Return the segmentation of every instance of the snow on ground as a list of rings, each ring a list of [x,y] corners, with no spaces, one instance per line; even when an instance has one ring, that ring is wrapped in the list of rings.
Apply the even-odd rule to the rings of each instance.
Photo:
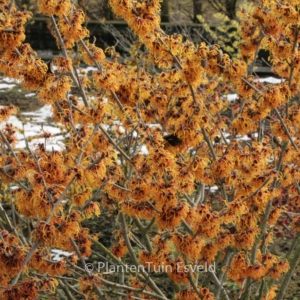
[[[64,146],[63,140],[65,139],[61,133],[61,130],[49,119],[52,117],[51,106],[47,105],[38,110],[31,112],[26,112],[22,113],[22,117],[25,117],[23,123],[19,118],[15,116],[10,117],[7,123],[10,123],[19,130],[16,132],[18,142],[17,143],[16,148],[25,148],[26,146],[25,138],[29,141],[29,145],[32,149],[39,143],[44,143],[45,139],[40,136],[44,133],[48,133],[54,136],[46,140],[46,149],[51,151],[52,150],[63,150]],[[6,124],[1,124],[0,127],[1,129]]]
[[[225,96],[224,96],[226,101],[230,102],[234,101],[239,98],[237,94],[229,94]]]
[[[260,82],[262,82],[274,84],[278,84],[284,81],[284,79],[277,78],[273,77],[267,77],[265,78],[261,78],[257,80]]]
[[[52,256],[52,260],[55,261],[59,261],[65,257],[67,257],[73,254],[73,252],[69,253],[71,252],[64,251],[59,249],[53,249],[51,250]]]
[[[1,83],[0,84],[0,89],[3,89],[12,88],[16,86],[16,84]],[[0,91],[3,92],[5,91]]]
[[[28,93],[30,94],[26,94],[25,97],[31,97],[37,95],[34,93]]]
[[[25,116],[29,117],[34,119],[34,122],[46,122],[47,118],[51,118],[52,116],[51,106],[49,105],[45,105],[40,109],[36,111],[32,112],[23,112],[22,115]]]

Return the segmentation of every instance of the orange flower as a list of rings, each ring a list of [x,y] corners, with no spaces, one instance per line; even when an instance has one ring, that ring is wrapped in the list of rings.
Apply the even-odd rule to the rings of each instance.
[[[15,106],[11,105],[7,106],[5,106],[1,108],[0,109],[0,123],[5,122],[9,119],[10,116],[17,113],[17,108]]]
[[[268,290],[266,294],[263,298],[262,300],[274,300],[276,297],[276,293],[278,289],[277,286],[271,286]]]
[[[170,230],[176,227],[180,224],[181,220],[185,218],[189,209],[187,204],[184,202],[179,202],[176,206],[170,207],[165,210],[162,211],[162,213],[156,216],[156,222],[160,230],[164,230],[168,229]]]
[[[54,14],[60,17],[63,17],[63,15],[67,15],[69,11],[71,8],[71,4],[70,0],[42,0],[38,1],[38,7],[40,12],[46,15],[50,16],[53,14]]]
[[[5,288],[0,291],[0,296],[2,300],[9,300],[14,298],[17,299],[30,299],[34,300],[38,299],[38,295],[39,289],[38,281],[35,279],[27,279],[17,283],[17,285],[9,286]]]
[[[87,41],[85,41],[86,46],[88,49],[88,53],[85,48],[82,44],[79,45],[79,49],[84,62],[89,65],[95,65],[95,63],[94,61],[101,63],[105,58],[106,57],[103,50],[93,44],[91,44]]]
[[[167,272],[169,278],[176,283],[183,285],[185,285],[189,283],[188,274],[188,266],[186,266],[184,260],[180,257],[179,257],[175,260],[170,260],[168,261],[168,265]]]
[[[233,280],[238,284],[240,285],[244,282],[243,281],[247,276],[246,272],[248,268],[248,266],[245,255],[243,252],[238,252],[240,253],[236,254],[232,260],[232,262],[230,268],[228,272],[228,277]]]
[[[220,179],[222,178],[226,178],[230,176],[231,172],[234,167],[235,162],[234,157],[228,154],[229,155],[225,155],[216,161],[213,166],[214,175],[218,178]]]
[[[180,292],[176,294],[176,299],[179,300],[191,300],[198,299],[198,294],[194,290],[193,288],[189,288],[187,289],[181,290]]]
[[[57,72],[63,73],[67,73],[72,71],[72,62],[71,58],[67,57],[68,58],[55,56],[53,61],[55,65],[56,66],[58,67]]]
[[[255,241],[255,239],[259,231],[258,229],[255,230],[251,229],[247,229],[249,230],[242,231],[235,234],[235,247],[238,249],[245,249],[249,250],[252,248]]]
[[[93,74],[93,79],[95,86],[99,89],[103,89],[107,91],[107,92],[114,91],[114,92],[118,91],[120,84],[119,80],[118,79],[117,74],[113,74],[112,72],[109,72],[105,74],[99,71],[94,71]]]
[[[127,252],[128,252],[125,242],[123,238],[121,238],[116,244],[115,243],[111,249],[111,253],[114,255],[119,258],[124,257]]]
[[[70,89],[72,84],[72,80],[70,77],[64,76],[63,76],[59,78],[51,74],[49,74],[46,79],[41,88],[38,92],[37,95],[40,101],[45,104],[51,104],[57,101],[65,100],[66,98],[66,94]]]
[[[87,218],[90,218],[94,216],[96,217],[100,217],[99,216],[101,212],[100,211],[100,204],[97,202],[91,202],[85,207],[84,214]]]
[[[147,183],[145,179],[135,178],[133,179],[131,179],[128,183],[128,188],[130,191],[128,194],[128,195],[133,202],[144,202],[148,200],[151,200],[149,199],[151,196],[151,192],[149,188],[150,187],[149,183]]]
[[[224,77],[229,79],[231,82],[236,83],[240,82],[242,77],[245,77],[247,70],[247,66],[245,62],[243,61],[235,61],[229,66],[225,69],[224,73]]]
[[[71,13],[69,10],[69,14],[67,14],[66,18],[60,19],[57,24],[62,38],[64,40],[64,44],[66,48],[72,48],[76,42],[89,36],[89,32],[85,27],[81,26],[85,19],[85,16],[82,10],[79,10],[73,9]],[[58,38],[59,37],[56,37],[57,41],[58,46],[59,45]]]
[[[248,266],[247,271],[246,271],[248,276],[253,279],[255,280],[259,280],[267,274],[268,270],[266,267],[258,264],[252,266]]]
[[[186,256],[187,258],[192,260],[192,261],[200,258],[201,254],[200,254],[203,247],[205,243],[203,239],[199,236],[194,237],[190,235],[182,235],[178,233],[174,233],[172,237],[172,240],[176,248],[177,252],[182,254]]]
[[[151,220],[156,214],[156,213],[153,208],[153,207],[150,203],[146,202],[140,203],[134,203],[130,201],[124,201],[122,204],[121,211],[125,213],[130,216],[141,218],[148,220]]]

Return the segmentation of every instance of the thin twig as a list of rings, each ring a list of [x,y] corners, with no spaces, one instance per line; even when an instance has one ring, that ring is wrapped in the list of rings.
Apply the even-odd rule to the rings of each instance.
[[[55,32],[57,36],[61,49],[65,58],[68,58],[68,54],[64,44],[64,42],[62,38],[57,25],[55,19],[53,15],[51,15],[51,20],[54,27]],[[82,86],[78,81],[75,75],[73,69],[72,71],[71,69],[70,74],[74,82],[79,89],[82,95],[82,98],[85,106],[88,107],[89,107],[86,95],[84,90]]]
[[[114,141],[106,131],[100,124],[99,127],[101,131],[102,131],[112,145],[126,158],[126,160],[130,162],[131,164],[131,160],[129,156],[118,146],[117,145]]]
[[[20,166],[21,164],[21,163],[16,155],[14,151],[10,145],[7,139],[4,134],[3,134],[1,130],[0,131],[0,135],[3,140],[7,146],[9,150],[12,154],[18,163]]]
[[[132,260],[134,265],[139,268],[139,270],[144,277],[146,281],[147,281],[149,286],[153,291],[162,296],[165,297],[161,290],[159,289],[155,283],[147,273],[144,269],[144,267],[140,264],[132,247],[129,237],[128,237],[126,220],[125,219],[125,215],[122,213],[120,213],[119,217],[121,224],[121,228],[123,237],[130,256]]]
[[[92,278],[92,276],[88,270],[85,262],[74,240],[71,236],[70,239],[70,241],[74,249],[82,264],[86,273],[88,274],[88,276]],[[107,299],[107,298],[99,287],[95,282],[93,279],[93,285],[97,293],[101,298],[102,299]]]

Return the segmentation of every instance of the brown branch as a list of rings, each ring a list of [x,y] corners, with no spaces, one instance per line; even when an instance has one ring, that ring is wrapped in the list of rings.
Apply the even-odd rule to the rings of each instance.
[[[87,266],[76,244],[72,237],[70,237],[70,241],[77,255],[80,260],[82,265],[83,265],[85,271],[91,279],[93,277],[90,273],[87,268]],[[93,279],[93,285],[97,293],[101,298],[102,299],[107,299],[107,298],[97,284],[96,284]]]
[[[62,38],[57,25],[55,19],[53,15],[51,15],[51,21],[54,27],[55,32],[57,36],[58,40],[64,56],[66,58],[68,58],[68,54],[64,44],[64,42]],[[82,98],[85,106],[88,107],[89,107],[86,95],[84,90],[81,84],[77,79],[75,75],[73,69],[72,71],[71,69],[70,74],[74,82],[79,89],[82,95]]]
[[[149,287],[155,292],[166,299],[167,300],[162,292],[151,278],[144,269],[144,268],[139,262],[132,247],[127,231],[127,224],[125,218],[125,214],[121,213],[120,212],[119,219],[121,223],[121,229],[124,240],[130,256],[132,260],[134,265],[139,268],[140,271],[143,276],[148,283]]]

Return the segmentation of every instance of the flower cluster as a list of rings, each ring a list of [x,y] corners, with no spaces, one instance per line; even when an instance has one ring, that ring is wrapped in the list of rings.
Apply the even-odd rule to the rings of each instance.
[[[122,297],[147,299],[167,299],[168,290],[157,285],[151,274],[162,267],[161,276],[174,288],[172,299],[212,299],[220,293],[227,295],[231,285],[236,283],[230,294],[248,300],[251,288],[263,299],[274,299],[277,291],[273,281],[293,269],[299,251],[289,260],[272,253],[273,245],[287,239],[296,239],[300,230],[299,209],[300,205],[299,186],[300,109],[298,104],[300,67],[298,24],[298,1],[259,1],[249,10],[241,9],[241,42],[237,59],[231,59],[218,45],[196,44],[179,34],[167,35],[160,28],[160,1],[109,0],[112,9],[127,22],[139,39],[130,61],[122,62],[113,46],[105,51],[85,39],[90,34],[83,25],[85,14],[67,0],[39,1],[38,5],[41,13],[51,17],[54,35],[63,54],[54,58],[54,71],[38,57],[29,44],[24,44],[24,25],[30,14],[18,11],[14,4],[0,2],[0,71],[6,76],[18,80],[24,88],[35,91],[40,102],[51,106],[54,121],[60,124],[66,134],[65,148],[60,151],[49,150],[44,142],[25,149],[16,149],[16,129],[7,122],[16,109],[11,106],[0,109],[1,134],[0,180],[1,212],[4,205],[13,211],[4,214],[6,221],[0,235],[0,298],[38,299],[40,293],[72,292],[88,295],[89,299],[103,298],[106,293]],[[128,261],[136,266],[150,266],[149,270],[127,276],[105,272],[100,275],[86,268],[96,256],[115,264]],[[259,49],[268,50],[273,71],[284,79],[278,84],[264,84],[253,75],[251,63],[255,61]],[[110,237],[115,232],[115,241],[98,239],[98,219],[103,218],[103,210],[114,221],[108,229]],[[68,52],[76,43],[79,51],[78,59],[97,68],[88,73],[79,70],[79,63],[71,58]],[[215,285],[208,282],[207,275],[192,269],[193,264],[213,264],[218,270],[211,270]],[[51,248],[58,248],[73,254],[67,258],[53,262]],[[229,102],[226,97],[235,91],[238,100]],[[284,291],[289,273],[281,286]],[[46,142],[51,136],[43,132]],[[64,283],[68,275],[71,283]],[[271,283],[265,286],[266,277]]]

